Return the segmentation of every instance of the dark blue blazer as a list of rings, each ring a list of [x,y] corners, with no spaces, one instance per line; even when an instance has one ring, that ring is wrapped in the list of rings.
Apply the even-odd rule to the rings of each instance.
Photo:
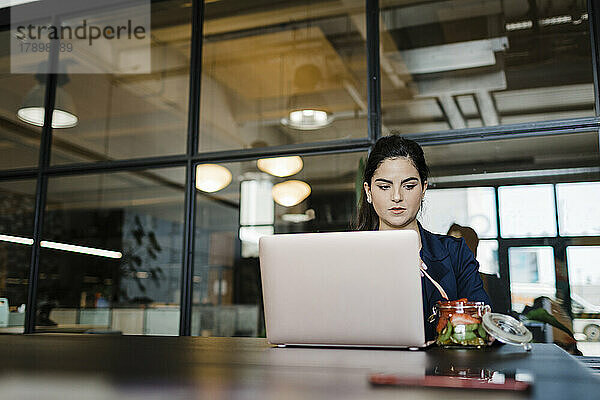
[[[434,234],[422,228],[421,224],[418,224],[420,232],[422,247],[420,252],[421,258],[426,265],[428,274],[443,287],[450,300],[455,300],[461,298],[466,298],[470,301],[481,301],[491,305],[490,300],[483,287],[483,283],[478,273],[479,264],[464,240],[445,235]],[[435,323],[429,323],[428,319],[436,302],[440,300],[444,300],[438,289],[433,285],[427,277],[422,277],[422,289],[425,332],[426,341],[435,340]]]

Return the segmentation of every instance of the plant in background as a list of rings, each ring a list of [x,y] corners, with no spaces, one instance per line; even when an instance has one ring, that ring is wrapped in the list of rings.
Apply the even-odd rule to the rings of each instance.
[[[158,260],[158,255],[162,250],[154,232],[146,230],[143,226],[140,218],[136,215],[134,218],[134,226],[130,233],[134,239],[135,245],[125,249],[122,263],[121,264],[121,276],[131,278],[136,284],[138,288],[142,293],[146,293],[146,287],[142,279],[150,278],[158,288],[160,281],[164,274],[162,269],[158,266],[153,266],[153,261]],[[120,295],[126,300],[130,300],[125,290],[121,289]],[[152,299],[146,297],[136,299],[151,303]],[[143,266],[144,271],[141,270]]]
[[[574,336],[570,329],[556,319],[556,318],[543,308],[539,308],[531,309],[525,313],[525,309],[523,315],[529,320],[541,322],[546,323],[566,333],[575,340]]]
[[[553,300],[545,296],[541,296],[535,299],[532,306],[526,306],[523,311],[519,316],[531,321],[542,322],[565,333],[566,335],[553,336],[553,342],[572,354],[577,355],[582,355],[581,351],[577,348],[577,342],[572,331],[565,325],[566,321],[570,321],[568,314],[565,311],[560,301]],[[544,308],[544,304],[549,305],[552,310],[552,314]]]

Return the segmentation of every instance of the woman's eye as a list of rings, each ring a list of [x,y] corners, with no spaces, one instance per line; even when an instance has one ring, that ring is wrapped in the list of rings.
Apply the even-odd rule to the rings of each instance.
[[[408,190],[412,190],[416,185],[409,185],[405,186],[406,189]]]
[[[388,185],[379,185],[378,187],[383,190],[386,190],[390,188],[390,186]]]

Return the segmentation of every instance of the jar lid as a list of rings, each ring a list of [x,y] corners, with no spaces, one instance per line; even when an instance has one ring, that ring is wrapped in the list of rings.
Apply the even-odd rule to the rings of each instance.
[[[508,315],[489,312],[483,315],[482,320],[482,325],[486,332],[496,339],[503,343],[520,346],[524,346],[525,350],[529,350],[532,348],[530,343],[533,337],[532,333],[525,327],[523,323]]]

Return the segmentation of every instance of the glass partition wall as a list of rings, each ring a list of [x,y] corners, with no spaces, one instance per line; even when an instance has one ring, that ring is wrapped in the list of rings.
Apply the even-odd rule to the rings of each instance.
[[[594,116],[594,82],[589,30],[589,15],[585,1],[555,1],[447,0],[430,2],[382,0],[380,4],[381,41],[382,119],[385,126],[405,134],[563,119]]]
[[[362,185],[356,186],[356,175],[360,160],[366,158],[366,152],[281,158],[265,158],[243,162],[216,164],[198,164],[196,185],[199,189],[197,200],[195,258],[193,281],[194,285],[192,335],[239,336],[254,336],[264,333],[258,257],[258,241],[261,236],[286,233],[342,231],[350,230],[350,220],[356,215],[357,189],[362,191]],[[207,173],[212,170],[231,173],[231,182],[219,190],[208,192],[215,178]]]
[[[251,2],[166,0],[125,2],[114,9],[72,11],[63,22],[116,23],[125,15],[145,25],[146,39],[126,45],[108,40],[82,51],[76,38],[62,40],[77,50],[39,54],[17,74],[12,63],[28,59],[11,54],[9,25],[0,28],[2,89],[0,134],[0,183],[4,207],[0,259],[0,331],[116,332],[147,335],[264,336],[257,244],[259,236],[283,233],[348,230],[360,188],[355,184],[359,163],[379,136],[398,133],[422,143],[432,172],[420,221],[430,231],[464,237],[480,262],[482,277],[497,312],[518,312],[546,301],[565,312],[582,350],[593,353],[600,323],[594,266],[600,238],[595,207],[600,178],[595,60],[600,14],[593,2],[573,1],[313,1],[287,2],[268,0]],[[76,122],[67,127],[43,120],[35,125],[18,115],[36,97],[38,111],[51,111],[45,94],[54,99],[54,111],[67,107]],[[39,73],[55,55],[60,74]],[[0,11],[32,10],[35,2]]]
[[[49,179],[41,248],[37,302],[38,316],[36,323],[36,331],[63,329],[76,332],[102,330],[112,330],[130,334],[176,335],[178,331],[183,233],[184,168],[174,168],[54,177]]]
[[[35,199],[35,180],[28,179],[16,181],[1,181],[0,186],[0,322],[0,333],[23,333],[25,314],[29,284],[29,275],[33,229],[33,222]]]
[[[293,2],[270,1],[248,2],[230,1],[206,2],[204,10],[199,151],[232,150],[335,140],[360,139],[366,137],[367,117],[366,29],[364,1],[341,1],[333,6],[327,1]]]

